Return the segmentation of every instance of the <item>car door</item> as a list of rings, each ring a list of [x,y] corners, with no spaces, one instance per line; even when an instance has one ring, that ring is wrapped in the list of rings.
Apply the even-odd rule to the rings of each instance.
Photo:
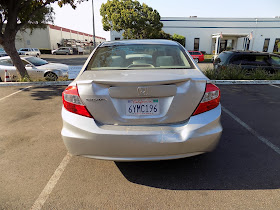
[[[7,72],[9,75],[11,79],[12,80],[16,80],[18,74],[17,74],[15,66],[13,66],[13,64],[11,60],[12,59],[1,59],[0,62],[0,76],[3,81],[5,77],[5,70],[7,70]]]
[[[33,79],[38,79],[43,78],[44,72],[44,70],[41,70],[39,69],[31,63],[23,59],[22,60],[22,61],[27,71],[29,76]]]

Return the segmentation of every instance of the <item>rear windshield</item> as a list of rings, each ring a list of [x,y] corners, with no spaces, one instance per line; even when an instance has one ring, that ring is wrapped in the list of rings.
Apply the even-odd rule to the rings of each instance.
[[[229,57],[230,55],[231,57],[231,53],[222,52],[221,54],[218,54],[220,55],[216,58],[215,62],[217,62],[221,64],[224,64]]]
[[[123,45],[103,47],[98,48],[94,54],[86,70],[117,70],[146,69],[179,69],[192,68],[188,58],[186,54],[179,46],[167,45],[157,45],[145,44],[143,45]]]

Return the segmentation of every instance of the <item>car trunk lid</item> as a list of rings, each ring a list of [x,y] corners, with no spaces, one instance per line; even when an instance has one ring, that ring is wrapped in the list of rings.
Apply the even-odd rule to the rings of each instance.
[[[102,124],[129,125],[136,125],[178,123],[189,119],[203,96],[207,79],[198,69],[162,69],[153,71],[149,70],[129,70],[95,71],[86,71],[81,74],[77,80],[77,84],[80,97],[96,121]]]

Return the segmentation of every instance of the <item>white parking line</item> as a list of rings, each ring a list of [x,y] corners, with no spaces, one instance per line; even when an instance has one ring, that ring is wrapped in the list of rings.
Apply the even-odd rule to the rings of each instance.
[[[259,134],[244,122],[239,118],[232,113],[228,110],[222,106],[222,110],[226,113],[241,125],[246,129],[252,134],[256,137],[262,142],[272,149],[277,153],[280,155],[280,148],[275,145],[268,140],[264,137]]]
[[[280,88],[280,87],[272,84],[268,84],[273,87]]]
[[[54,173],[41,193],[31,208],[31,210],[40,210],[43,206],[45,202],[48,198],[54,188],[61,176],[64,170],[68,164],[72,156],[70,153],[67,153],[58,167],[55,171]]]
[[[22,89],[11,94],[0,99],[0,101],[5,99],[20,92],[30,88],[31,87],[33,86],[29,86],[27,87]]]

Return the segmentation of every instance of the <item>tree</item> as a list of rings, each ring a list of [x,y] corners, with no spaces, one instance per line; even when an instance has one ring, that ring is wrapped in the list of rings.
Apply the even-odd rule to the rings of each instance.
[[[17,52],[15,45],[15,39],[16,35],[19,30],[24,30],[29,27],[31,30],[35,28],[44,28],[48,22],[53,21],[53,10],[50,4],[57,2],[61,7],[65,4],[70,4],[74,10],[78,1],[81,2],[85,0],[77,0],[77,3],[75,0],[0,0],[0,43],[3,47],[6,52],[11,58],[21,78],[25,77],[29,78],[26,70]]]
[[[172,36],[172,40],[179,42],[181,45],[185,46],[185,37],[181,35],[175,34]]]
[[[163,25],[160,21],[160,16],[158,12],[150,7],[144,3],[141,5],[138,1],[130,0],[108,0],[105,4],[103,3],[100,10],[100,13],[102,17],[103,28],[105,31],[114,30],[118,32],[124,30],[123,37],[127,39],[137,39],[154,38],[158,38],[161,31]]]

